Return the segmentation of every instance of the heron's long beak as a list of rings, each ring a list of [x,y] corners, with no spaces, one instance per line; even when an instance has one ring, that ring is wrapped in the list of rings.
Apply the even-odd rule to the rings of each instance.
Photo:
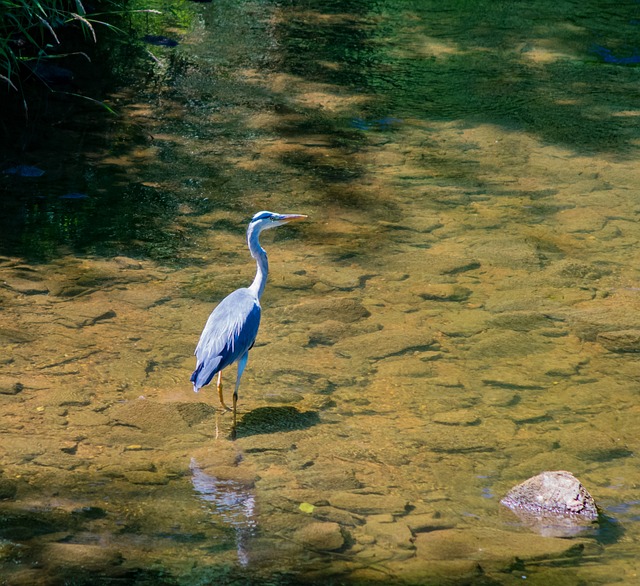
[[[295,214],[284,214],[280,217],[280,221],[286,222],[303,220],[307,218],[308,217],[307,215]]]

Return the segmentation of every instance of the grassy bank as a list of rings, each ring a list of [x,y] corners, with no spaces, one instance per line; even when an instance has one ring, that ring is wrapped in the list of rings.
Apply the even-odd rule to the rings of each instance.
[[[154,5],[162,4],[162,0],[0,0],[0,95],[20,97],[25,93],[32,93],[34,85],[37,91],[64,88],[65,84],[70,85],[77,71],[89,67],[97,69],[106,65],[95,61],[96,55],[108,61],[116,46],[134,40],[140,41],[140,37],[148,27],[161,28],[164,19]]]
[[[0,0],[0,78],[9,89],[17,90],[26,77],[43,77],[43,81],[47,81],[46,76],[38,73],[37,66],[45,60],[52,60],[65,56],[66,42],[69,37],[76,39],[79,32],[82,37],[93,42],[97,39],[95,26],[101,23],[91,17],[80,0]]]

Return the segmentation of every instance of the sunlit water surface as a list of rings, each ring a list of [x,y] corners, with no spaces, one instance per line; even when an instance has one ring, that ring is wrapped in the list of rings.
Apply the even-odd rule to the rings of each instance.
[[[613,2],[510,2],[354,1],[277,3],[224,1],[180,6],[188,18],[160,32],[180,40],[178,47],[153,47],[157,62],[147,62],[137,84],[115,89],[108,97],[117,119],[92,108],[60,123],[50,139],[3,151],[5,169],[23,163],[46,170],[40,178],[2,174],[3,204],[0,306],[0,411],[0,584],[369,584],[632,584],[639,578],[639,391],[640,311],[638,74],[640,6]],[[263,301],[263,322],[240,390],[238,438],[230,440],[231,417],[219,412],[214,388],[194,395],[189,382],[198,335],[216,301],[254,277],[243,234],[249,217],[260,209],[309,214],[308,222],[263,235],[272,270]],[[569,539],[538,536],[498,503],[508,489],[540,471],[565,469],[578,476],[600,505],[603,519],[594,529]],[[231,390],[236,369],[226,371],[226,393]]]

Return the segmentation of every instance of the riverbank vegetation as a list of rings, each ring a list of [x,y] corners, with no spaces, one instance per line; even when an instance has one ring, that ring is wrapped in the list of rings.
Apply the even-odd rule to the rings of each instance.
[[[105,68],[115,63],[114,55],[122,56],[122,46],[136,44],[140,50],[142,32],[160,25],[162,0],[0,0],[0,98],[4,102],[19,102],[26,115],[33,97],[50,91],[72,95],[82,95],[77,79],[89,76],[103,77]],[[91,97],[91,91],[82,97]],[[124,62],[132,61],[125,57]]]
[[[25,79],[35,77],[46,83],[56,76],[64,76],[60,70],[42,68],[41,64],[65,57],[72,53],[78,56],[89,57],[76,49],[78,37],[88,41],[97,42],[96,26],[113,27],[110,23],[98,19],[96,12],[98,5],[93,5],[92,10],[88,12],[81,0],[0,0],[0,13],[2,17],[0,24],[0,78],[9,88],[17,91]]]

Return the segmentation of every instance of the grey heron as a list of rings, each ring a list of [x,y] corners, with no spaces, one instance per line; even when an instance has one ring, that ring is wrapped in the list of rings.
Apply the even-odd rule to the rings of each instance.
[[[259,236],[262,231],[280,226],[292,221],[304,219],[308,216],[297,214],[279,214],[267,211],[262,211],[255,214],[249,224],[247,231],[247,242],[252,257],[256,260],[257,268],[255,278],[249,287],[237,289],[222,300],[210,314],[195,350],[197,361],[196,367],[190,379],[195,392],[211,382],[214,376],[218,374],[217,387],[220,403],[225,410],[229,410],[224,401],[222,390],[222,370],[237,361],[237,375],[233,397],[233,429],[235,434],[236,420],[236,408],[241,377],[247,363],[249,352],[253,346],[257,335],[261,316],[260,300],[266,284],[268,273],[268,261],[266,252],[259,243]]]

